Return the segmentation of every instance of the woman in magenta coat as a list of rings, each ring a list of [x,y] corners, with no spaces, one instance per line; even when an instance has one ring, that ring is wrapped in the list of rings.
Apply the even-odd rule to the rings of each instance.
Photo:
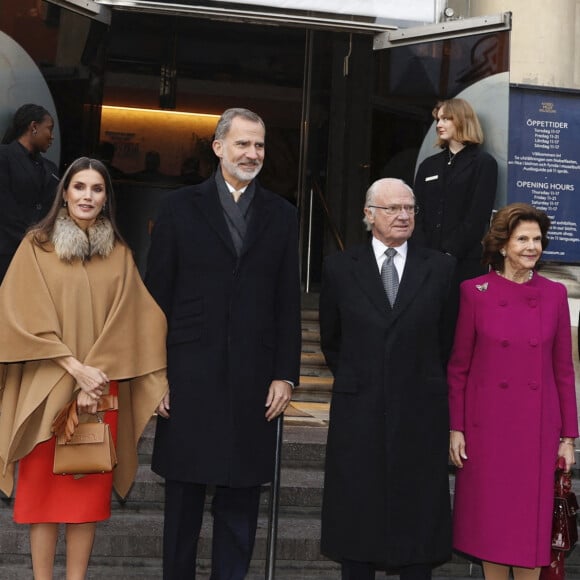
[[[534,268],[547,244],[547,232],[551,222],[545,213],[523,203],[514,203],[498,211],[483,241],[483,261],[493,269],[488,274],[462,283],[459,314],[453,350],[448,369],[450,416],[450,458],[457,468],[454,508],[454,549],[483,560],[484,573],[487,580],[507,580],[511,567],[516,580],[538,579],[540,567],[550,563],[553,476],[557,457],[565,457],[567,469],[574,463],[574,439],[578,434],[574,373],[572,360],[570,319],[565,287],[536,274]]]

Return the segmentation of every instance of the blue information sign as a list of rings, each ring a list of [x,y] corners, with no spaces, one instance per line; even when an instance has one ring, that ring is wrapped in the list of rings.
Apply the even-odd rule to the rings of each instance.
[[[510,94],[508,169],[508,202],[525,202],[545,211],[553,222],[549,232],[550,243],[543,256],[545,260],[571,263],[580,262],[580,145],[580,99],[575,95],[559,92],[526,89],[511,87]]]

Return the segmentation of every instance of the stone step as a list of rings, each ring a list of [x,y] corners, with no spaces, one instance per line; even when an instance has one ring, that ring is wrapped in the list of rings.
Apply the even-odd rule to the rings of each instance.
[[[283,433],[282,466],[297,467],[304,466],[322,468],[324,463],[327,435],[327,426],[308,426],[290,425],[285,422]],[[156,418],[153,418],[146,427],[139,443],[139,454],[142,464],[149,464],[152,452]]]
[[[109,520],[98,524],[93,553],[95,559],[108,558],[111,563],[129,561],[147,560],[161,557],[162,547],[163,510],[115,510]],[[286,515],[279,520],[277,554],[281,560],[315,561],[325,560],[319,553],[320,520],[298,512],[296,515]],[[28,526],[13,524],[9,510],[1,510],[0,517],[2,524],[0,531],[0,564],[9,563],[10,558],[20,565],[29,554]],[[259,518],[254,555],[255,560],[265,560],[268,523],[266,515]],[[207,511],[204,518],[198,550],[199,557],[203,559],[211,557],[211,518]],[[56,554],[65,554],[62,528]]]
[[[309,466],[323,470],[326,450],[326,445],[328,430],[326,427],[295,426],[285,426],[283,432],[282,460],[283,466]]]
[[[319,365],[321,366],[302,366],[300,370],[300,385],[302,385],[304,380],[308,378],[325,378],[332,379],[333,376],[331,371],[325,366]],[[326,394],[331,395],[332,381],[326,383],[320,387]],[[300,389],[295,392],[298,393]]]
[[[303,308],[301,312],[301,318],[303,322],[306,321],[313,322],[311,321],[318,322],[319,318],[319,313],[318,308]]]
[[[112,578],[159,578],[161,570],[162,536],[163,516],[161,510],[153,511],[114,513],[109,522],[99,522],[88,579],[101,580]],[[338,578],[339,566],[319,553],[320,523],[318,519],[288,516],[280,520],[278,531],[276,576],[280,578]],[[30,580],[30,566],[28,542],[28,527],[3,522],[0,532],[0,563],[3,580]],[[267,541],[267,518],[260,517],[251,571],[249,578],[263,578]],[[198,549],[200,578],[207,578],[211,554],[211,519],[206,513]],[[434,577],[468,577],[470,566],[466,560],[456,555],[451,561],[435,569]],[[569,578],[580,573],[580,557],[573,552],[567,560],[567,574]],[[57,547],[58,561],[57,575],[62,571],[64,545],[62,533]],[[479,566],[474,569],[474,576],[481,577]]]
[[[328,376],[309,376],[305,375],[300,377],[300,386],[293,392],[293,399],[297,401],[330,402],[333,379],[329,371]]]
[[[146,580],[151,579],[160,580],[162,573],[161,559],[151,559],[151,562],[144,562],[140,559],[135,562],[127,560],[120,565],[112,565],[105,559],[93,558],[86,577],[87,580]],[[276,564],[275,575],[276,580],[337,580],[340,573],[338,564],[331,562],[323,562],[319,563],[295,561],[286,561],[278,560]],[[21,564],[2,564],[2,580],[30,580],[32,576],[31,564],[27,561]],[[265,576],[265,561],[252,562],[246,580],[263,580]],[[196,575],[197,580],[208,580],[210,576],[210,559],[200,559]],[[65,578],[65,565],[60,562],[55,567],[55,578]]]
[[[162,509],[133,511],[129,509],[115,509],[110,521],[99,523],[88,580],[151,578],[161,578],[161,541],[163,518]],[[319,552],[320,518],[316,518],[297,510],[280,516],[278,535],[276,577],[281,580],[318,578],[323,579],[338,578],[339,568],[337,564],[326,559]],[[0,567],[2,580],[29,580],[31,576],[27,526],[18,526],[11,521],[11,510],[4,505],[0,510]],[[451,561],[435,569],[434,576],[438,578],[453,578],[482,577],[481,570],[478,566],[471,566],[467,560],[455,555]],[[267,531],[267,518],[262,516],[259,521],[254,557],[248,580],[263,578]],[[211,544],[211,517],[206,513],[199,545],[199,578],[207,579],[210,564]],[[566,560],[567,576],[569,580],[580,578],[580,550],[574,550]],[[61,530],[61,536],[57,550],[59,563],[56,572],[58,578],[64,577],[62,564],[64,549]],[[377,577],[385,577],[378,572]]]
[[[306,347],[311,348],[311,346],[315,346],[320,348],[320,332],[318,328],[307,328],[309,329],[302,328],[302,342],[303,348]]]
[[[281,472],[280,501],[281,510],[298,508],[315,516],[319,515],[322,498],[323,474],[322,467],[284,467]],[[164,479],[152,472],[148,465],[140,465],[137,474],[134,484],[126,500],[122,502],[115,494],[112,508],[123,511],[138,511],[144,509],[163,509],[164,495]],[[269,498],[269,486],[264,486],[261,496],[261,503],[264,509],[268,506]],[[211,491],[208,495],[208,504],[210,501]]]
[[[316,332],[320,333],[320,325],[318,324],[318,320],[305,320],[303,318],[300,327],[302,331],[303,336],[305,332]]]
[[[321,351],[315,352],[310,352],[303,350],[301,354],[301,365],[309,367],[322,367],[327,369],[326,362],[324,356]]]
[[[130,522],[128,517],[122,521],[124,545],[125,541],[132,545],[141,544],[143,551],[149,550],[148,554],[140,556],[101,554],[102,547],[114,544],[105,538],[114,526],[109,526],[105,523],[99,524],[94,550],[86,580],[130,580],[156,578],[161,578],[161,538],[153,538],[153,544],[149,543],[151,538],[147,532],[152,523],[144,517],[136,518],[137,522]],[[275,571],[277,580],[336,580],[340,574],[338,564],[325,558],[318,553],[318,543],[319,527],[313,526],[304,529],[301,520],[289,527],[298,532],[293,539],[290,530],[280,523]],[[470,562],[458,555],[454,555],[452,560],[434,569],[433,576],[441,580],[467,580],[483,577],[481,567]],[[32,574],[28,552],[24,549],[24,553],[0,555],[1,580],[30,580]],[[260,580],[264,578],[266,537],[265,522],[260,522],[254,555],[247,580]],[[204,522],[202,539],[200,540],[197,577],[201,580],[209,579],[210,557],[210,544],[209,537],[211,525]],[[580,558],[575,550],[566,560],[566,575],[569,580],[580,580]],[[57,578],[64,578],[63,542],[60,538],[55,573]],[[22,530],[15,533],[27,544],[26,526],[20,526]],[[282,556],[290,553],[299,557],[289,559]],[[377,572],[377,578],[386,578],[382,572]],[[160,521],[154,523],[157,535]],[[394,580],[398,577],[388,575],[386,580]],[[139,537],[140,542],[134,540]]]
[[[121,565],[113,565],[105,558],[92,557],[86,580],[115,580],[160,579],[162,571],[160,559],[153,558],[145,559],[125,559]],[[279,580],[337,580],[340,576],[340,569],[337,563],[330,561],[314,562],[276,559],[275,578]],[[470,566],[466,561],[457,560],[435,569],[433,575],[440,580],[470,580],[484,577],[479,566],[474,565],[469,576]],[[2,563],[2,580],[30,580],[32,572],[28,558],[20,562]],[[263,580],[265,576],[265,561],[253,560],[245,580]],[[200,580],[208,580],[210,573],[210,559],[199,559],[196,576]],[[57,578],[64,578],[65,570],[62,557],[58,557],[55,572]],[[377,572],[376,579],[398,580],[398,576],[386,576],[381,572]],[[567,579],[577,580],[580,576],[572,574],[567,570]]]
[[[319,294],[313,293],[311,294],[303,294],[302,299],[301,325],[302,331],[302,343],[300,388],[296,390],[293,397],[295,401],[318,402],[329,402],[331,397],[332,375],[327,366],[320,347],[320,334],[318,304]]]
[[[162,567],[161,558],[125,558],[120,564],[111,563],[109,558],[98,557],[92,556],[86,580],[130,580],[151,579],[160,580],[162,573]],[[341,569],[337,563],[329,560],[319,561],[284,560],[277,558],[275,568],[275,579],[280,580],[337,580]],[[2,580],[30,580],[32,576],[32,570],[29,557],[7,560],[0,557],[0,564],[2,571]],[[263,580],[265,576],[265,560],[253,560],[245,580]],[[210,575],[211,558],[199,558],[196,575],[197,580],[208,580]],[[55,578],[65,578],[64,556],[58,556],[56,560],[55,573]]]
[[[319,293],[311,292],[307,293],[303,293],[302,296],[301,305],[303,310],[318,309],[319,301]]]
[[[282,464],[280,502],[282,508],[287,507],[312,508],[315,512],[321,506],[321,491],[323,483],[323,473],[327,434],[327,428],[322,426],[315,427],[286,424],[283,431]],[[155,418],[147,425],[139,445],[140,463],[135,482],[131,490],[126,504],[128,508],[137,509],[153,505],[163,508],[163,479],[151,471],[149,464],[153,445]],[[266,485],[262,497],[263,506],[267,505],[269,489]]]

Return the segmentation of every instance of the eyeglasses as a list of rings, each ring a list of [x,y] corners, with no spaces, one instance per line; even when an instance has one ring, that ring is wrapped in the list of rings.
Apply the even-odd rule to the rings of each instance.
[[[366,207],[384,210],[387,215],[392,216],[397,215],[404,211],[408,214],[412,214],[416,215],[419,211],[419,206],[415,205],[392,205],[384,206],[370,205]]]

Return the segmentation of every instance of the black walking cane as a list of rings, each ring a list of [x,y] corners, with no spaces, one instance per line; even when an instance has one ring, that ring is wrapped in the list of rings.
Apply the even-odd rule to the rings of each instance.
[[[278,519],[281,460],[281,456],[283,429],[283,421],[284,417],[281,413],[277,419],[276,438],[275,461],[274,474],[270,489],[268,529],[265,580],[274,580],[275,574],[276,550]]]

